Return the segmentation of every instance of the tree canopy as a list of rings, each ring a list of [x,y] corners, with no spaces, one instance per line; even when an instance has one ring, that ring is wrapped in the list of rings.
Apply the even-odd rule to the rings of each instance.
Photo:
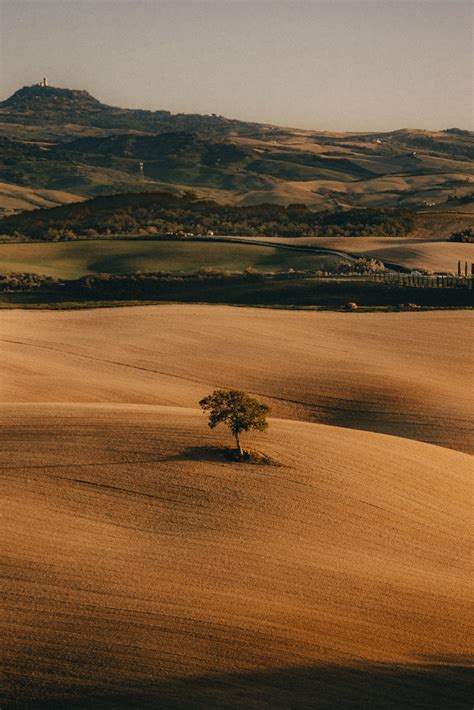
[[[210,428],[215,428],[218,424],[223,423],[227,425],[235,438],[240,457],[244,454],[240,440],[240,433],[251,430],[263,431],[267,429],[268,425],[266,417],[270,410],[268,406],[249,396],[246,392],[239,390],[214,390],[216,391],[199,401],[200,407],[205,411],[209,411],[209,417],[208,424]]]

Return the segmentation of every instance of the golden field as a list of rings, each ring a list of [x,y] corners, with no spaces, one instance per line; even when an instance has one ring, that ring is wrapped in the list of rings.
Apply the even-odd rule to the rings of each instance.
[[[69,312],[0,312],[1,450],[4,566],[2,632],[5,707],[206,708],[469,708],[463,682],[469,651],[468,619],[469,583],[468,541],[471,528],[470,481],[472,467],[470,312],[388,313],[318,313],[187,305]],[[210,431],[197,407],[198,398],[217,387],[241,387],[272,406],[269,433],[247,437],[245,443],[269,455],[275,465],[230,463],[218,449],[231,443],[226,431]]]

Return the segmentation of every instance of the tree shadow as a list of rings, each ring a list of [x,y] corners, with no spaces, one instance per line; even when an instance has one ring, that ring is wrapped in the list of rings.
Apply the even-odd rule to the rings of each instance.
[[[263,465],[276,466],[280,465],[277,461],[263,453],[252,449],[245,450],[242,458],[236,448],[222,446],[192,446],[185,449],[181,452],[168,458],[169,461],[175,460],[180,461],[188,460],[218,463]]]

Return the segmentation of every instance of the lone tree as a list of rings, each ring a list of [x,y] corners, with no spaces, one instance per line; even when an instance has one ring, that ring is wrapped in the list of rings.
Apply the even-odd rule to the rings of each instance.
[[[259,402],[243,391],[237,390],[216,390],[199,402],[201,408],[205,411],[209,411],[209,418],[208,425],[212,429],[222,422],[228,425],[232,434],[235,438],[237,447],[240,457],[245,456],[240,440],[241,432],[252,430],[263,431],[267,429],[268,425],[266,417],[270,410],[268,406]]]

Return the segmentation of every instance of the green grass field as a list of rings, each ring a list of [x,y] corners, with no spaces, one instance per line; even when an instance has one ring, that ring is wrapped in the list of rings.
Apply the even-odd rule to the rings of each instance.
[[[192,273],[208,267],[221,271],[242,271],[249,267],[264,271],[311,270],[325,269],[325,265],[341,260],[335,256],[314,255],[254,245],[232,244],[223,243],[163,241],[96,240],[59,243],[34,243],[0,244],[0,272],[29,272],[67,279],[74,279],[88,274],[111,273],[151,272],[155,271]]]

